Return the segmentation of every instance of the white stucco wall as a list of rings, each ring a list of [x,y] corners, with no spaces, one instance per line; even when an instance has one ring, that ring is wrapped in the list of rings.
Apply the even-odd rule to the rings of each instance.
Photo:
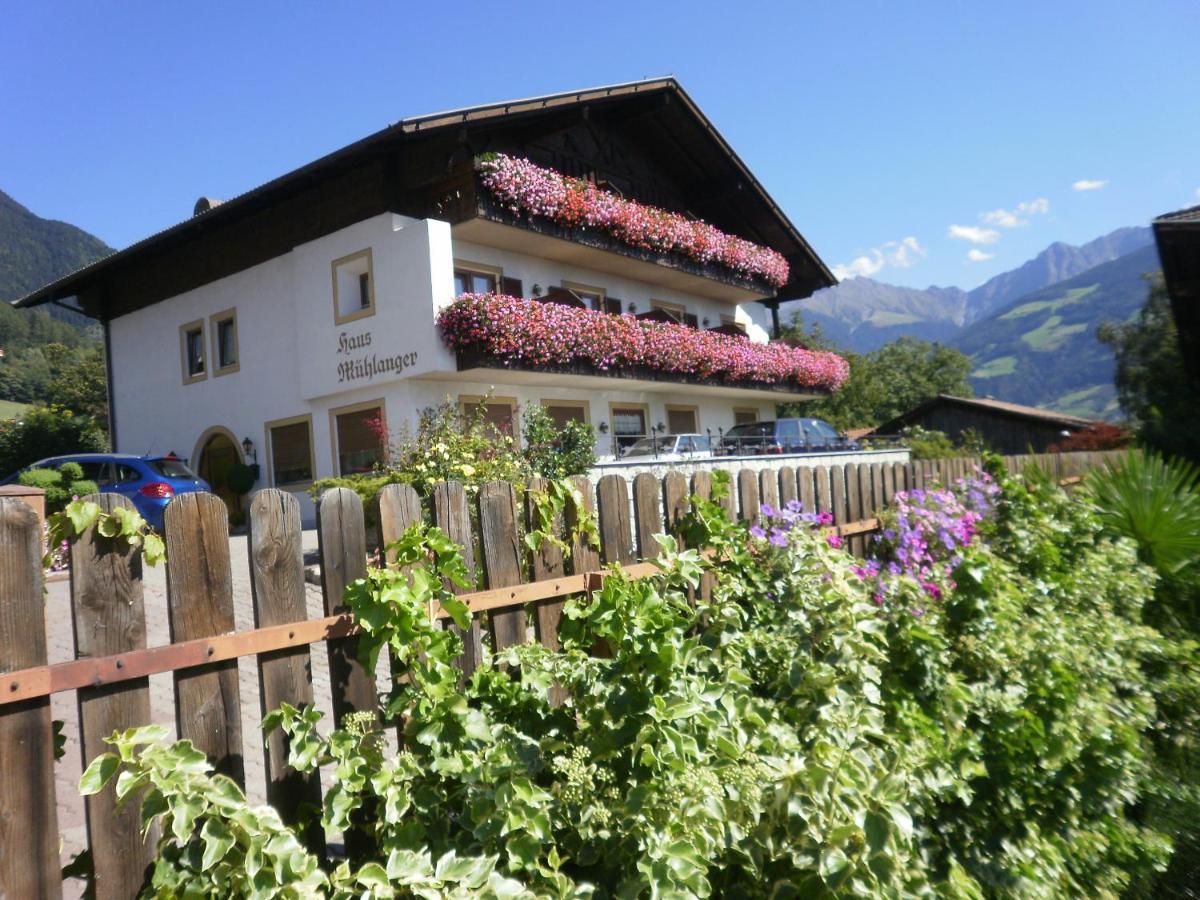
[[[271,485],[267,423],[296,416],[311,416],[315,477],[333,476],[336,467],[329,410],[367,401],[382,401],[389,430],[414,422],[418,410],[445,399],[488,394],[516,399],[520,406],[554,399],[585,401],[591,424],[609,423],[611,403],[647,404],[649,426],[668,422],[666,404],[697,406],[700,431],[731,428],[734,407],[755,409],[760,419],[773,416],[773,401],[716,398],[702,394],[628,389],[617,379],[601,390],[543,384],[506,384],[502,370],[488,383],[455,380],[455,358],[443,345],[435,325],[436,311],[452,301],[454,259],[499,266],[507,276],[521,278],[526,292],[570,281],[596,285],[646,311],[651,298],[681,304],[698,316],[719,324],[721,314],[735,314],[758,340],[766,339],[767,312],[757,303],[733,306],[635,281],[477,245],[454,242],[449,224],[384,213],[296,248],[285,255],[111,321],[113,393],[118,451],[138,454],[174,452],[196,464],[199,440],[214,426],[229,430],[239,444],[245,436],[254,441],[262,471],[259,487]],[[338,325],[335,319],[331,262],[370,248],[374,288],[374,314]],[[222,375],[212,373],[212,315],[236,309],[239,370]],[[195,383],[183,384],[180,327],[195,320],[204,320],[208,375]],[[306,523],[313,519],[312,506],[303,487],[296,489]],[[597,450],[604,456],[611,448],[611,434],[597,433]],[[400,360],[400,372],[377,363]]]

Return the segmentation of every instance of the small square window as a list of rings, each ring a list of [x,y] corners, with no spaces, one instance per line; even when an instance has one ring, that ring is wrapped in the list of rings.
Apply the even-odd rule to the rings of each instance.
[[[213,315],[210,319],[213,345],[212,356],[215,361],[214,376],[219,376],[237,371],[239,367],[239,355],[236,310],[230,309]]]
[[[339,325],[372,315],[375,309],[372,254],[370,248],[333,261],[332,271],[335,323]]]
[[[312,446],[312,423],[309,415],[267,423],[267,430],[273,485],[282,488],[287,487],[294,488],[311,483],[314,473]]]
[[[204,324],[203,319],[181,326],[180,331],[182,375],[184,384],[189,384],[204,379],[206,375]]]

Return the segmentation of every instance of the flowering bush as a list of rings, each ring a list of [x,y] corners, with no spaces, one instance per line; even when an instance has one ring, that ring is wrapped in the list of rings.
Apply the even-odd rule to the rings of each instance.
[[[476,164],[484,187],[513,213],[543,216],[567,228],[596,228],[627,244],[646,250],[681,253],[703,264],[718,263],[741,275],[761,279],[778,288],[787,282],[790,267],[784,257],[776,251],[725,233],[707,223],[623,198],[582,179],[569,178],[553,170],[537,166],[528,160],[501,154],[488,154],[479,158]]]
[[[444,341],[452,350],[484,353],[507,366],[535,368],[549,364],[585,363],[603,371],[631,366],[673,374],[738,382],[837,390],[849,374],[846,361],[834,353],[803,350],[778,343],[762,345],[740,338],[669,323],[650,322],[583,309],[492,294],[463,294],[439,313],[438,323]]]
[[[961,551],[975,540],[979,523],[991,509],[992,499],[1000,491],[989,474],[982,473],[977,477],[960,479],[952,489],[940,488],[897,492],[893,507],[884,513],[881,533],[875,537],[874,556],[855,568],[855,572],[872,586],[872,598],[877,605],[896,607],[913,602],[914,598],[904,588],[915,582],[924,596],[916,595],[916,600],[940,600],[945,592],[955,587],[952,574],[962,560]],[[909,607],[914,616],[924,615],[924,607],[919,602]]]

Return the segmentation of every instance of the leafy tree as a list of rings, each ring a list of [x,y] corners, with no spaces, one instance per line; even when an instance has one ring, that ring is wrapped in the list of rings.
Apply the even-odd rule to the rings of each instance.
[[[89,416],[78,414],[52,406],[32,408],[20,419],[0,421],[0,476],[10,473],[42,458],[69,453],[90,452],[101,452],[107,449],[107,439],[97,422]]]
[[[1134,424],[1139,441],[1169,456],[1180,456],[1200,461],[1200,392],[1190,385],[1184,365],[1176,327],[1162,275],[1158,273],[1149,277],[1150,287],[1146,303],[1133,323],[1103,323],[1097,333],[1099,339],[1113,348],[1116,358],[1115,382],[1121,406]]]
[[[48,389],[51,402],[74,413],[90,416],[103,426],[108,418],[107,375],[103,348],[96,346],[70,350],[52,344],[45,349],[54,373]]]
[[[803,415],[824,418],[840,429],[876,426],[910,410],[940,393],[969,398],[973,393],[969,380],[971,363],[968,357],[954,348],[904,336],[871,353],[861,354],[842,351],[850,366],[850,377],[840,390],[828,399],[813,402],[781,404],[780,415]],[[798,313],[784,330],[783,339],[809,347],[827,349],[829,345],[817,327],[807,327]]]

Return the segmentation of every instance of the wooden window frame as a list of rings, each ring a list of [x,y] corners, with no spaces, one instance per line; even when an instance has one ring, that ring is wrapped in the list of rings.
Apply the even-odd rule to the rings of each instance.
[[[328,411],[333,470],[335,477],[342,477],[340,469],[337,424],[337,418],[343,415],[375,409],[379,410],[381,419],[386,433],[387,423],[386,403],[384,397],[380,398],[331,408]]]
[[[594,311],[606,312],[607,289],[601,286],[591,285],[567,280],[563,280],[559,283],[561,288],[572,291],[576,293],[582,292],[599,295],[599,300],[597,304],[595,301],[591,307]]]
[[[376,297],[372,249],[369,247],[331,261],[331,268],[334,320],[338,326],[372,316],[376,313]],[[366,308],[357,307],[351,312],[343,315],[341,310],[338,281],[339,269],[362,259],[366,260],[366,273],[368,277],[369,304]],[[357,303],[360,295],[356,278],[355,297]]]
[[[520,429],[518,416],[519,406],[517,398],[506,396],[468,395],[458,395],[458,406],[460,415],[466,415],[466,406],[474,407],[485,401],[489,404],[503,404],[510,407],[512,414],[512,436],[515,442],[519,442]]]
[[[455,274],[460,271],[491,276],[495,279],[497,293],[502,290],[504,276],[502,267],[455,258],[453,262],[452,273]]]
[[[699,407],[695,405],[681,404],[665,404],[664,409],[667,414],[668,426],[667,434],[672,434],[669,428],[669,420],[671,412],[692,412],[695,431],[685,432],[691,434],[702,434],[700,427]]]
[[[620,436],[616,431],[614,421],[616,409],[639,409],[644,413],[645,431],[639,437],[651,437],[654,433],[648,403],[627,402],[609,401],[609,437],[615,442]]]
[[[651,311],[656,310],[660,310],[671,314],[677,317],[677,324],[686,325],[687,307],[683,304],[669,301],[665,301],[651,298],[650,303]]]
[[[734,416],[734,425],[741,424],[753,424],[751,423],[737,423],[737,413],[748,413],[753,415],[754,417],[753,423],[760,421],[760,412],[757,408],[745,407],[738,407],[736,406],[731,409]]]
[[[236,308],[230,308],[214,314],[209,317],[209,325],[211,345],[211,357],[214,363],[213,377],[218,377],[240,371],[240,342],[238,329]],[[220,344],[219,335],[220,325],[231,320],[233,324],[234,362],[224,367],[220,367]]]
[[[583,417],[583,422],[590,425],[590,402],[584,400],[543,398],[538,401],[542,407],[547,407],[552,406],[577,408],[582,411]]]
[[[312,413],[306,413],[298,415],[269,421],[264,424],[266,459],[268,470],[268,483],[273,487],[290,492],[305,490],[310,487],[317,476],[315,448],[315,435]],[[280,485],[276,483],[274,467],[273,446],[271,435],[273,429],[300,423],[307,423],[309,432],[309,458],[312,477],[309,481],[302,481]]]
[[[202,360],[203,368],[199,373],[189,374],[188,346],[187,335],[194,331],[199,331],[201,351],[206,353],[205,319],[198,319],[184,324],[179,327],[182,384],[186,386],[207,379],[209,371],[209,366],[207,360]]]

